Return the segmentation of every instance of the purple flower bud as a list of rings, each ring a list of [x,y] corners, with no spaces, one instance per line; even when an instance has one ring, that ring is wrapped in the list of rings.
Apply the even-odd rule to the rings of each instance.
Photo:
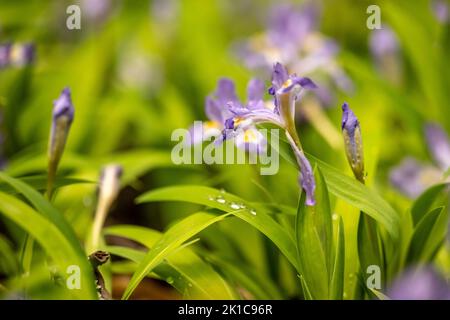
[[[446,279],[433,268],[431,266],[419,269],[410,269],[403,274],[396,280],[394,282],[387,292],[388,297],[394,300],[450,300],[450,289]]]
[[[55,177],[58,165],[63,153],[70,127],[73,121],[74,113],[74,109],[71,99],[70,88],[65,88],[58,99],[54,101],[51,131],[49,140],[48,155],[49,159],[48,178],[48,186],[47,191],[49,196],[51,196],[54,177]]]
[[[364,157],[363,152],[362,137],[359,122],[355,115],[346,102],[342,106],[343,113],[342,116],[342,123],[341,127],[343,132],[345,149],[347,158],[355,177],[364,184]]]
[[[74,108],[71,99],[71,95],[70,88],[66,87],[67,88],[64,88],[60,96],[57,100],[54,101],[53,106],[54,104],[53,113],[53,121],[57,121],[58,119],[62,117],[66,117],[68,122],[71,123],[73,120],[74,112]]]

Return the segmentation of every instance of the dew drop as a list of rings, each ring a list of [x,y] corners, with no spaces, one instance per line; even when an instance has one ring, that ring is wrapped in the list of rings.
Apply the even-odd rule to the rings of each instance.
[[[221,204],[225,204],[226,202],[226,200],[224,198],[220,197],[219,196],[216,200],[217,202]]]
[[[243,204],[239,204],[239,208],[241,209],[245,209],[247,207]]]
[[[208,197],[208,200],[213,201],[216,199],[212,196],[210,194]]]
[[[172,277],[168,277],[166,280],[167,283],[169,284],[173,284],[174,283],[174,279]]]
[[[189,285],[187,286],[192,287],[192,284],[190,283],[187,284]]]
[[[227,192],[225,190],[224,188],[223,188],[221,188],[220,191],[222,194]]]
[[[250,212],[252,215],[256,216],[257,214],[255,210],[253,209],[251,209]]]
[[[232,209],[237,210],[241,208],[240,205],[237,204],[233,202],[230,204],[230,206]]]
[[[333,214],[332,215],[332,219],[334,220],[338,220],[339,219],[339,215],[335,213]]]

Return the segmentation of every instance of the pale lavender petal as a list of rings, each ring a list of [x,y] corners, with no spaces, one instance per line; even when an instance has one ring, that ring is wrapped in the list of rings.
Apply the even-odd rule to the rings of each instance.
[[[263,98],[265,90],[265,86],[263,81],[253,78],[255,79],[251,79],[248,85],[247,89],[248,101],[249,103],[253,103],[258,102],[263,100]]]
[[[392,286],[388,289],[387,294],[388,297],[394,300],[450,300],[450,288],[445,278],[432,267],[428,266],[420,269],[410,269],[405,272],[397,279],[393,282]]]
[[[228,102],[237,102],[238,100],[235,90],[235,86],[233,81],[227,78],[223,78],[218,81],[217,91],[216,89],[215,96],[216,96],[219,103],[220,104],[225,106]]]
[[[381,60],[384,56],[395,54],[399,51],[399,44],[397,38],[395,34],[389,26],[383,25],[381,29],[374,29],[371,33],[369,43],[370,49],[373,55],[377,60]]]
[[[305,37],[315,29],[317,24],[319,11],[317,5],[310,3],[301,7],[290,5],[292,4],[277,5],[271,10],[272,14],[269,20],[268,34],[272,42],[278,46],[284,46],[289,45],[295,47],[302,43]]]
[[[426,165],[421,164],[412,158],[408,157],[401,162],[398,166],[392,169],[389,176],[391,184],[409,198],[415,198],[432,185],[440,182],[441,180],[442,172],[436,168]]]
[[[444,0],[432,0],[431,4],[433,12],[436,18],[439,22],[444,24],[449,22],[449,16],[450,18],[449,11],[449,7],[448,3]]]
[[[441,169],[446,170],[450,167],[450,141],[448,136],[444,130],[440,126],[436,124],[427,124],[425,128],[425,134],[428,146],[429,149],[435,161]]]
[[[210,96],[207,96],[205,102],[205,113],[208,119],[214,121],[223,122],[223,106],[221,107],[217,102],[217,101]]]

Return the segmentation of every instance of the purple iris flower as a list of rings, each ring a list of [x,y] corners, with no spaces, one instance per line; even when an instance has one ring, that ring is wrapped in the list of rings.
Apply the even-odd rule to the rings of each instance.
[[[429,266],[418,269],[409,269],[396,280],[393,283],[387,292],[388,297],[394,300],[450,300],[450,288],[446,279],[432,267]]]
[[[328,98],[332,95],[330,86],[336,86],[345,91],[351,92],[353,88],[352,82],[338,64],[336,58],[339,48],[335,42],[325,37],[317,30],[319,14],[319,9],[316,4],[310,2],[300,7],[289,4],[275,6],[272,10],[268,25],[265,31],[245,41],[238,46],[238,54],[248,68],[262,70],[268,73],[275,62],[279,61],[289,69],[303,75],[314,76],[322,79],[325,85],[318,88],[318,96],[327,98],[326,104],[330,103]]]
[[[248,104],[244,106],[238,103],[228,102],[229,111],[234,115],[225,121],[225,127],[222,138],[226,139],[234,136],[235,132],[262,123],[271,123],[284,129],[295,155],[300,168],[300,183],[306,194],[306,205],[313,205],[315,204],[314,195],[315,185],[314,178],[311,167],[301,147],[299,138],[296,131],[294,119],[295,115],[295,106],[301,95],[304,89],[313,89],[317,87],[311,79],[294,75],[289,75],[287,70],[281,63],[276,63],[273,68],[272,79],[272,85],[269,89],[269,94],[274,96],[274,103],[270,105],[249,100]]]
[[[228,78],[223,78],[218,81],[217,90],[206,98],[205,107],[205,112],[209,120],[204,122],[200,126],[194,125],[190,128],[191,138],[190,143],[194,144],[209,140],[213,137],[220,139],[224,132],[233,131],[234,123],[232,123],[233,112],[230,109],[232,105],[235,109],[243,107],[236,94],[234,82]],[[244,150],[250,151],[263,152],[266,148],[267,142],[264,136],[252,125],[234,135],[236,146]],[[248,99],[246,105],[252,108],[256,108],[264,104],[263,98],[264,92],[264,85],[259,79],[252,79],[248,85],[247,91]]]
[[[345,102],[342,106],[343,113],[342,116],[342,122],[341,126],[344,138],[344,144],[347,158],[355,177],[364,184],[364,162],[363,151],[362,138],[359,121],[353,112],[349,107],[348,103]]]
[[[436,124],[427,124],[425,127],[425,136],[430,153],[435,164],[424,164],[410,157],[405,158],[400,164],[391,171],[390,176],[390,181],[397,189],[410,198],[415,198],[421,194],[426,189],[434,184],[445,181],[450,182],[450,179],[444,177],[446,172],[450,166],[450,141],[448,136],[442,128]]]

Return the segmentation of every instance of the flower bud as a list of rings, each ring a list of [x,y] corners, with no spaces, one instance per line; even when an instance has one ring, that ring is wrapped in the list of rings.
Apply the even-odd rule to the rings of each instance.
[[[362,137],[359,122],[352,110],[351,110],[346,102],[342,106],[343,113],[342,118],[342,133],[343,131],[345,149],[347,158],[352,170],[354,175],[360,182],[364,183],[365,176],[364,167],[364,161],[363,150]]]

